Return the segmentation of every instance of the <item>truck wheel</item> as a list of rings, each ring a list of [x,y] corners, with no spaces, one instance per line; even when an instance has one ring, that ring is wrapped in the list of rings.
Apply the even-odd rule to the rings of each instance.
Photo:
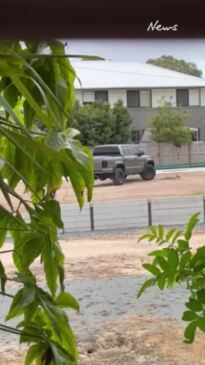
[[[141,174],[141,178],[144,180],[148,180],[146,181],[150,180],[154,179],[154,178],[156,174],[156,172],[154,166],[148,164],[148,165],[145,166],[144,170]]]
[[[114,172],[113,181],[115,185],[121,185],[123,184],[125,180],[125,176],[124,169],[120,167],[117,167]]]

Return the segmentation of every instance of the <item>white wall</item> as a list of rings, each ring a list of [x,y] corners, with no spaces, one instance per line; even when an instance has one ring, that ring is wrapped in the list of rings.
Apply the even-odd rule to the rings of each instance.
[[[192,106],[198,106],[200,102],[199,99],[199,89],[197,88],[195,89],[189,89],[189,105]]]
[[[176,106],[176,89],[152,89],[152,107],[158,107],[161,100],[164,99],[164,101],[171,102],[173,106]]]
[[[124,106],[127,106],[127,102],[126,89],[121,89],[123,90],[108,90],[108,100],[111,105],[112,105],[118,101],[119,100],[121,100],[122,101]]]
[[[205,106],[205,88],[201,88],[201,106]]]
[[[82,103],[82,92],[83,94],[82,90],[76,90],[75,92],[75,96],[76,100],[78,100],[81,105]]]

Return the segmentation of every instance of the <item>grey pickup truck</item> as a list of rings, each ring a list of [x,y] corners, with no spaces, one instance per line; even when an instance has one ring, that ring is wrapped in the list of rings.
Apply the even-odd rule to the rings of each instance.
[[[123,144],[119,145],[115,144],[110,144],[108,145],[99,145],[95,147],[93,151],[94,161],[94,173],[95,179],[105,180],[107,178],[111,178],[115,185],[122,185],[128,175],[134,175],[139,174],[143,180],[152,180],[155,176],[156,173],[153,159],[148,155],[138,149],[136,145],[128,144]]]

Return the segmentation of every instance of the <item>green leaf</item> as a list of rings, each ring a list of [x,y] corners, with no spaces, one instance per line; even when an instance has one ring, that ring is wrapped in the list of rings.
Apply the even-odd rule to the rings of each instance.
[[[1,94],[0,97],[0,105],[2,105],[7,112],[13,119],[16,123],[17,126],[21,129],[22,133],[26,135],[29,140],[31,137],[29,131],[27,129],[21,121],[17,116],[11,107],[6,100],[6,99],[3,98]]]
[[[24,308],[28,306],[33,302],[34,302],[36,295],[36,291],[34,286],[30,285],[25,285],[24,289],[20,289],[15,295],[8,313],[6,317],[6,320],[9,320],[22,314],[24,310]]]
[[[168,251],[170,251],[166,248],[159,250],[157,250],[153,251],[148,254],[148,256],[154,256],[159,257],[157,256],[163,257],[167,257],[168,255]]]
[[[197,214],[193,214],[189,220],[187,224],[186,230],[184,236],[187,241],[190,240],[190,239],[192,235],[193,228],[196,226],[199,221],[199,217],[200,213],[195,213]]]
[[[171,229],[168,231],[167,232],[165,236],[165,238],[168,242],[169,240],[173,235],[176,231],[176,229],[174,228],[172,229]]]
[[[201,302],[199,303],[205,304],[205,289],[202,289],[198,291],[197,294],[198,300]]]
[[[9,192],[10,194],[10,189],[8,185],[5,182],[2,177],[1,175],[0,178],[0,188],[8,204],[12,211],[14,210],[10,197]]]
[[[181,252],[187,251],[189,249],[189,245],[188,241],[184,240],[178,240],[178,248],[180,251]]]
[[[63,228],[64,226],[64,225],[61,218],[60,203],[55,200],[51,200],[44,203],[42,205],[47,213],[51,216],[54,222],[57,226],[59,228]]]
[[[5,286],[7,279],[6,280],[6,275],[4,267],[0,259],[0,278],[1,286],[1,290],[4,294],[5,290]]]
[[[32,125],[32,123],[34,120],[35,116],[35,112],[34,110],[27,101],[28,100],[25,100],[23,105],[24,109],[24,115],[26,126],[30,129]]]
[[[185,304],[187,308],[191,310],[191,311],[198,312],[202,311],[203,310],[203,306],[201,304],[199,300],[194,299],[190,299],[188,303]]]
[[[11,305],[8,313],[6,317],[6,320],[9,320],[22,314],[23,312],[23,307],[22,309],[21,304],[23,297],[23,289],[20,289],[14,297],[14,298]]]
[[[157,279],[157,283],[160,290],[163,290],[166,284],[166,277],[161,277]]]
[[[155,266],[151,264],[146,263],[144,264],[143,265],[144,269],[145,269],[155,276],[157,276],[161,275],[161,273],[159,269]]]
[[[64,308],[71,308],[79,312],[79,310],[80,310],[78,301],[69,293],[68,292],[64,292],[59,294],[55,301],[58,306]]]
[[[190,264],[192,256],[191,252],[189,251],[187,252],[186,252],[183,254],[179,263],[179,267],[182,272],[188,264]]]
[[[205,332],[205,318],[203,317],[199,317],[197,323],[197,324],[199,328],[202,332]]]
[[[22,308],[26,308],[25,307],[30,305],[35,300],[36,296],[36,291],[35,286],[31,285],[25,285],[23,291],[22,300],[20,304]]]
[[[146,289],[154,285],[156,280],[155,278],[151,278],[151,279],[146,280],[140,288],[138,292],[137,293],[137,298],[139,298]]]
[[[18,252],[18,256],[21,255],[22,261],[25,268],[28,268],[35,259],[42,253],[44,245],[44,238],[42,234],[32,232],[25,234],[25,235],[22,239],[21,243],[21,247],[19,251]]]
[[[39,344],[35,344],[30,347],[27,352],[26,355],[24,362],[24,365],[28,365],[32,364],[35,359],[39,357],[41,357],[42,353],[46,351],[47,347],[47,345],[43,343],[37,343]]]
[[[175,243],[178,238],[183,234],[183,231],[177,231],[172,238],[171,242],[173,243],[171,244]]]
[[[150,229],[151,233],[152,231],[153,236],[157,237],[157,228],[153,226],[151,226]]]
[[[194,340],[196,330],[197,326],[197,320],[193,321],[186,327],[186,328],[184,332],[185,340],[186,343],[192,343]]]
[[[167,261],[168,260],[166,260],[162,257],[161,256],[157,256],[156,261],[159,265],[161,269],[165,272],[169,271],[169,265]]]
[[[38,118],[44,122],[47,126],[48,127],[50,126],[48,118],[39,106],[38,104],[33,97],[30,92],[25,85],[20,79],[20,78],[15,75],[14,74],[11,78],[14,84],[19,91],[25,98],[27,101],[35,111]]]
[[[49,172],[45,170],[42,166],[37,160],[33,158],[32,154],[28,152],[31,152],[31,145],[33,150],[35,143],[33,140],[33,145],[31,144],[31,140],[30,140],[24,136],[11,131],[1,126],[0,127],[0,132],[12,142],[28,159],[42,171],[45,173],[49,173]],[[26,148],[26,150],[24,146],[28,147]]]
[[[71,355],[64,350],[65,349],[60,348],[60,346],[55,346],[57,345],[53,344],[51,346],[52,351],[55,361],[55,365],[62,365],[75,364],[75,358],[70,356]]]
[[[164,234],[164,230],[163,226],[159,224],[158,227],[158,235],[161,239],[162,238]]]
[[[151,234],[150,235],[148,241],[150,242],[156,239],[156,236]]]
[[[3,94],[9,105],[13,108],[15,107],[18,101],[18,99],[20,95],[18,91],[15,86],[11,82],[5,89],[4,87],[4,91]]]
[[[169,249],[167,259],[168,257],[168,263],[170,268],[172,272],[175,271],[176,271],[179,261],[178,254],[177,250],[173,249]]]
[[[199,247],[196,252],[196,253],[193,257],[192,262],[194,263],[198,260],[202,259],[203,261],[205,258],[205,246],[201,246],[203,247]]]
[[[41,257],[44,264],[44,268],[46,276],[47,284],[53,296],[55,295],[57,288],[57,279],[59,272],[58,267],[58,263],[56,259],[56,251],[54,246],[50,240],[46,238],[44,245],[44,246]]]
[[[192,321],[196,319],[198,319],[198,315],[194,312],[190,311],[185,311],[183,314],[182,320],[187,321]]]
[[[142,235],[141,235],[138,240],[137,242],[139,243],[140,242],[143,240],[148,239],[146,238],[150,238],[150,233],[146,233]]]

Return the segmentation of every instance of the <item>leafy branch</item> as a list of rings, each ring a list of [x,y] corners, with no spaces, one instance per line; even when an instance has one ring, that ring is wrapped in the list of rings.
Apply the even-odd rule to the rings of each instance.
[[[185,303],[186,309],[183,314],[182,319],[188,323],[184,331],[185,343],[193,343],[197,328],[203,332],[205,332],[205,246],[201,246],[195,250],[192,249],[190,241],[191,240],[193,231],[199,221],[199,212],[190,217],[184,231],[172,229],[165,232],[164,228],[160,225],[157,227],[150,227],[150,232],[142,235],[139,239],[139,242],[145,239],[149,241],[155,241],[161,248],[151,252],[148,255],[153,259],[151,263],[147,263],[143,264],[144,269],[150,273],[152,277],[145,281],[137,293],[137,297],[139,298],[147,288],[157,285],[161,291],[166,288],[170,288],[177,284],[185,283],[188,291],[189,291],[189,299],[187,303]]]
[[[7,206],[0,205],[0,248],[2,248],[9,233],[12,243],[12,250],[0,250],[0,254],[11,253],[16,277],[8,277],[0,260],[0,294],[12,299],[5,321],[18,317],[22,319],[15,328],[0,324],[0,330],[15,334],[20,336],[20,342],[28,343],[28,350],[26,354],[24,364],[28,365],[34,362],[39,365],[77,365],[78,357],[75,337],[69,324],[69,320],[64,308],[79,311],[79,305],[76,299],[64,289],[64,256],[58,241],[58,230],[63,228],[60,204],[55,200],[53,192],[59,189],[62,183],[62,178],[70,180],[80,207],[84,204],[84,192],[87,192],[88,199],[92,198],[93,175],[92,158],[90,151],[75,139],[77,131],[67,126],[74,99],[74,82],[76,75],[65,52],[63,43],[56,41],[49,41],[43,45],[39,44],[14,42],[0,44],[0,105],[1,109],[0,126],[0,149],[2,164],[0,168],[0,189],[4,197]],[[38,286],[31,264],[39,257],[43,269],[46,283],[44,290]],[[20,289],[13,295],[6,290],[7,281],[12,281],[21,285]],[[24,190],[29,196],[29,200],[17,193],[16,188],[20,182],[24,185]],[[27,219],[21,214],[20,209],[22,205],[27,210]],[[42,52],[44,48],[50,51],[49,55]],[[14,207],[13,199],[17,200],[17,208]]]

